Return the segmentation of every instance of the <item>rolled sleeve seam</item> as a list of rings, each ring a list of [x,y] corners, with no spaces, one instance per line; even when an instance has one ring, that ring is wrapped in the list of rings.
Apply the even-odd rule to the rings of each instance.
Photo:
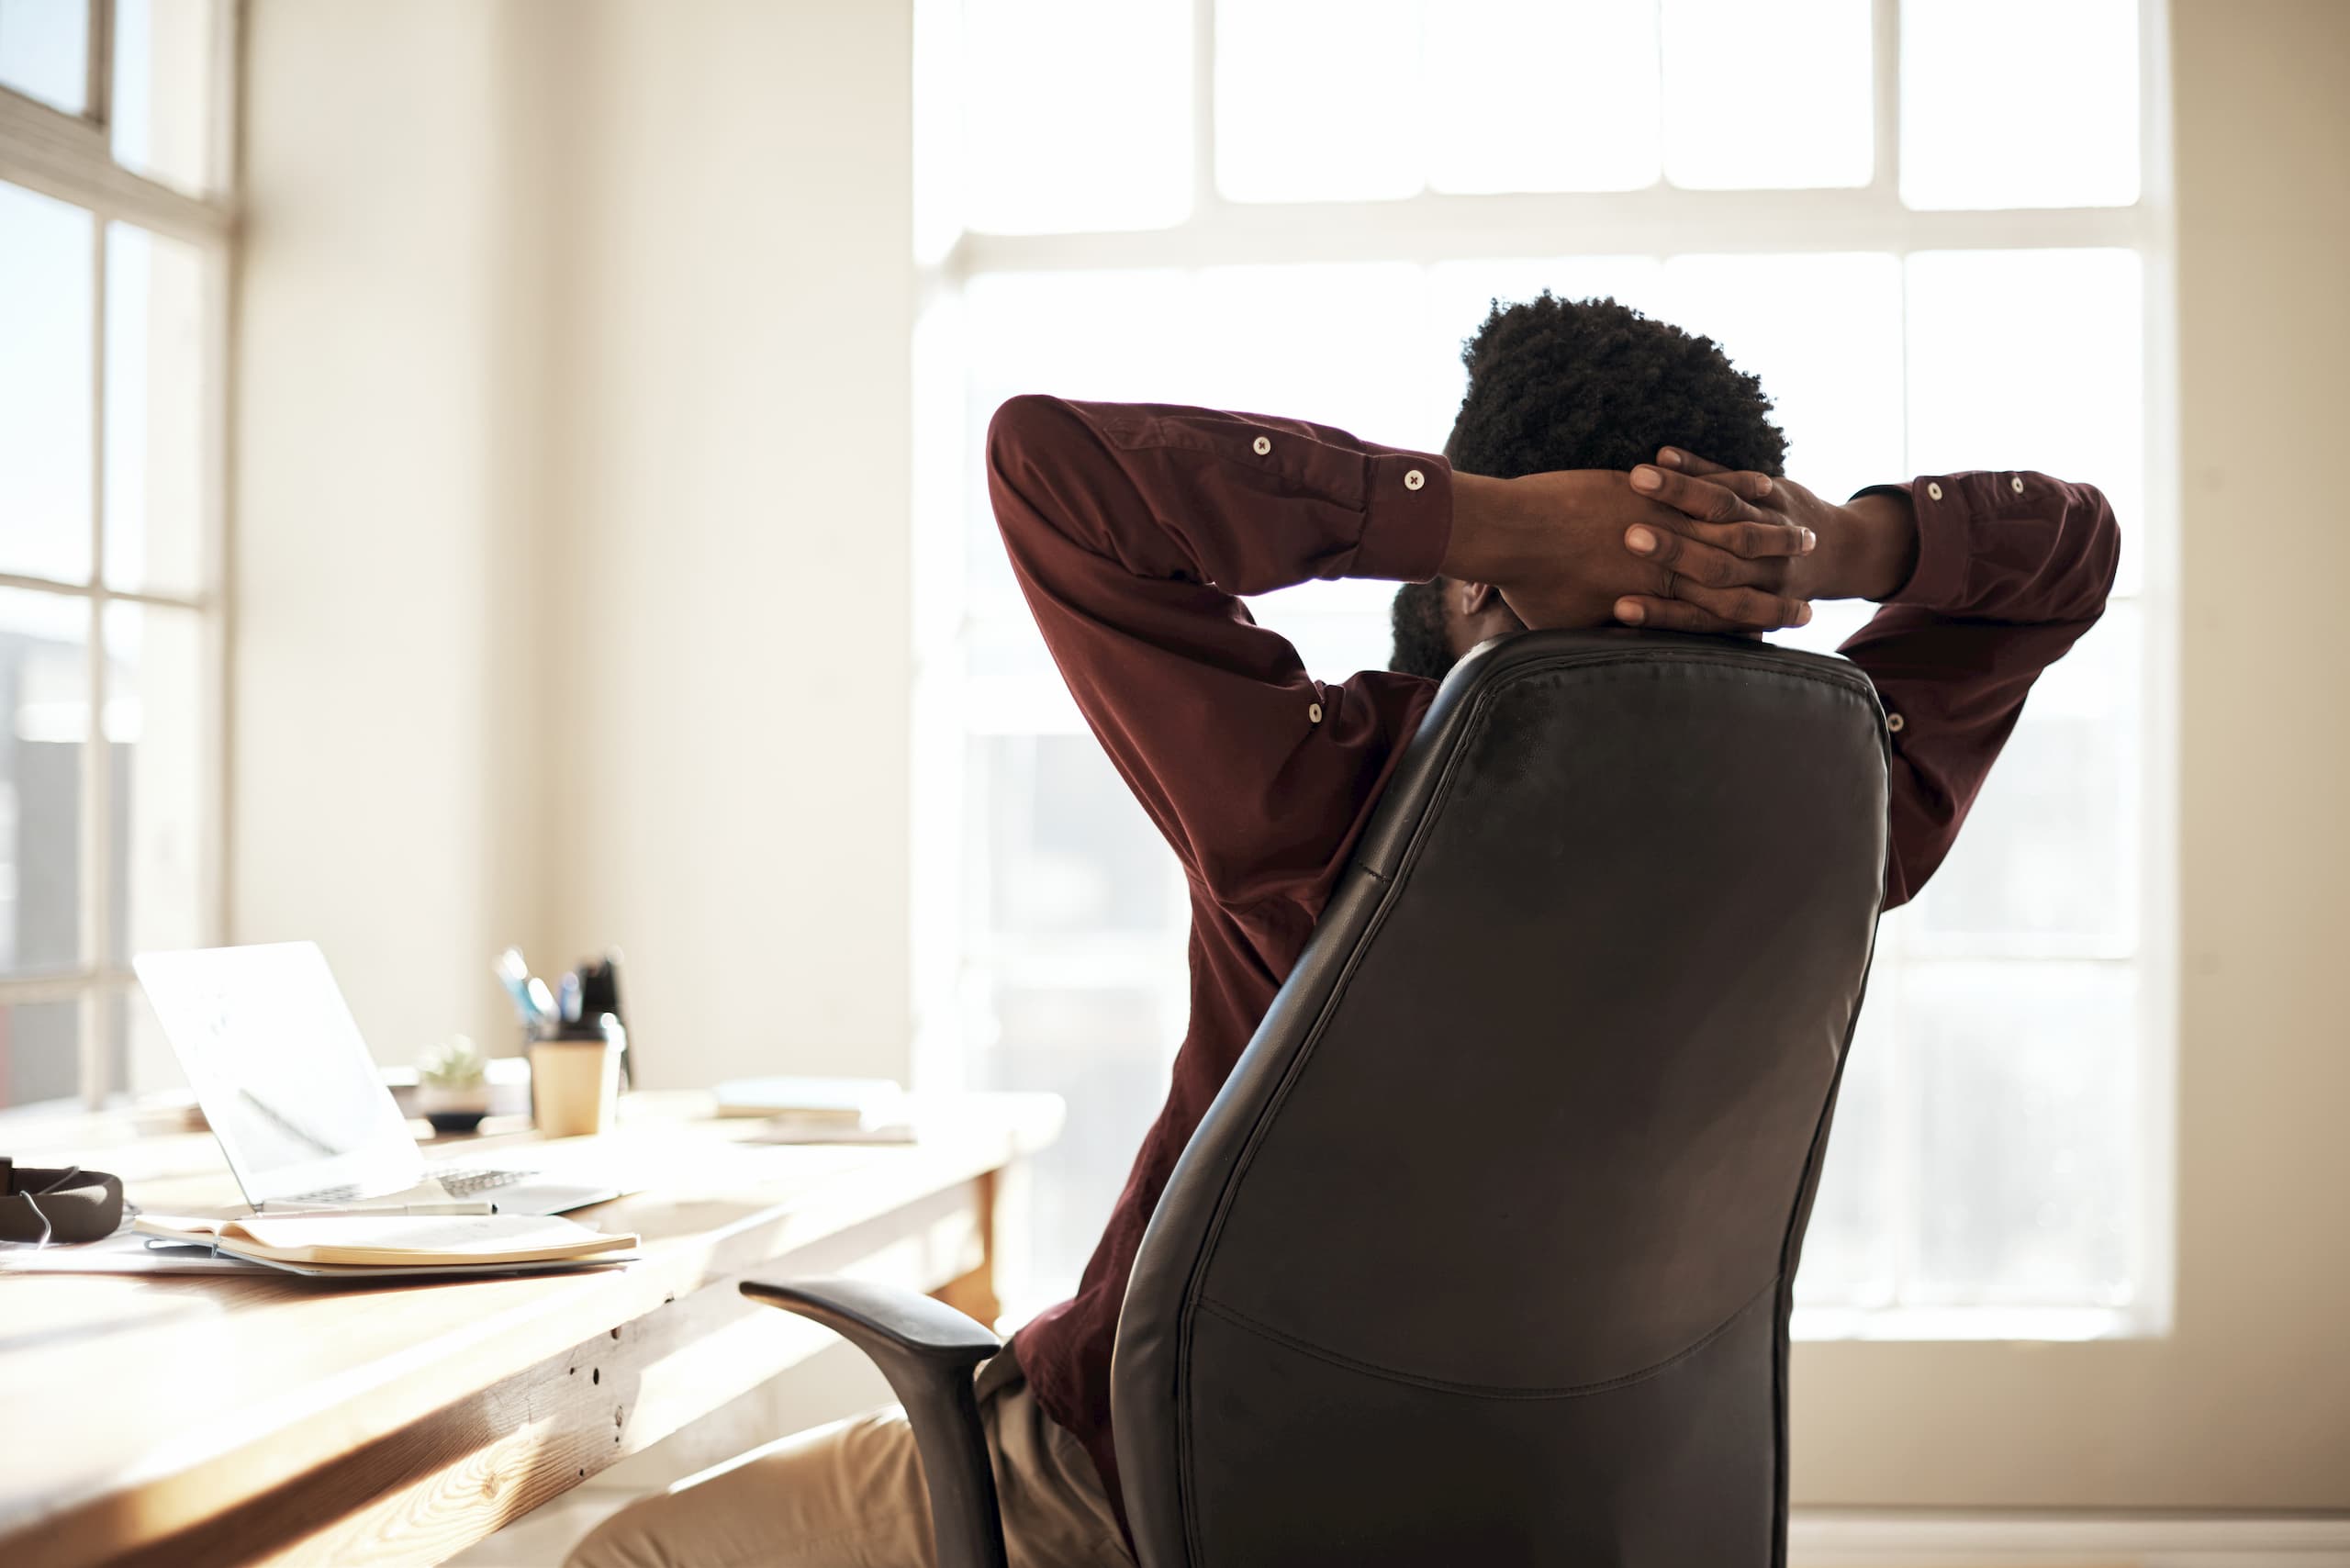
[[[1970,514],[1962,498],[1963,482],[1946,476],[1938,477],[1920,476],[1906,487],[1874,487],[1861,494],[1903,491],[1909,497],[1919,532],[1919,560],[1909,580],[1888,602],[1934,609],[1962,602],[1965,591],[1969,555]],[[1930,487],[1939,485],[1942,494],[1938,500]]]
[[[1355,577],[1424,582],[1438,575],[1450,539],[1452,470],[1443,459],[1416,453],[1369,454],[1364,465],[1363,523],[1348,575]],[[1416,471],[1423,476],[1420,488],[1412,488],[1406,476]]]

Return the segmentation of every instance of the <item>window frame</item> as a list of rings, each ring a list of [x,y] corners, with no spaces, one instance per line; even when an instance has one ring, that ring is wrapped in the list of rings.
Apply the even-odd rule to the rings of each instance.
[[[228,426],[232,384],[229,353],[239,216],[235,189],[242,2],[224,0],[212,9],[207,195],[197,196],[123,166],[112,151],[116,0],[89,0],[85,107],[76,115],[0,85],[0,179],[92,213],[92,408],[90,558],[78,580],[0,572],[0,588],[82,600],[86,608],[86,716],[79,785],[81,902],[75,967],[66,970],[0,978],[0,1006],[71,1002],[78,1004],[78,1093],[94,1109],[128,1085],[113,1081],[107,1003],[136,990],[133,971],[112,961],[112,771],[105,728],[109,671],[105,630],[107,606],[118,601],[193,613],[199,620],[207,666],[200,685],[207,711],[197,716],[202,742],[198,921],[208,941],[227,928],[229,617]],[[187,594],[118,588],[106,579],[106,533],[108,235],[118,220],[187,243],[208,261],[202,323],[198,588]]]
[[[2166,1337],[2175,1302],[2178,618],[2177,333],[2167,0],[2137,0],[2140,191],[2131,207],[1938,210],[1908,208],[1900,198],[1901,0],[1871,0],[1874,167],[1868,185],[1846,188],[1722,190],[1675,187],[1662,173],[1646,188],[1621,192],[1477,195],[1434,192],[1382,200],[1274,203],[1230,201],[1215,186],[1215,0],[1192,0],[1192,209],[1184,222],[1164,229],[1003,235],[962,230],[952,218],[960,0],[918,0],[915,45],[916,254],[920,292],[915,346],[914,1018],[916,1079],[946,1086],[966,1081],[963,1017],[975,979],[1037,959],[965,931],[965,745],[989,733],[1046,733],[990,707],[973,708],[965,658],[977,626],[966,599],[963,465],[969,465],[959,296],[970,280],[990,274],[1383,262],[1412,263],[1557,258],[1569,234],[1576,255],[1880,252],[1905,262],[1913,252],[2101,248],[2132,251],[2142,266],[2143,517],[2124,520],[2140,575],[2128,598],[2141,616],[2137,930],[2132,952],[2014,953],[2013,958],[2124,964],[2137,975],[2138,1204],[2131,1303],[2120,1307],[1798,1308],[1800,1337],[1837,1339],[2082,1339]]]

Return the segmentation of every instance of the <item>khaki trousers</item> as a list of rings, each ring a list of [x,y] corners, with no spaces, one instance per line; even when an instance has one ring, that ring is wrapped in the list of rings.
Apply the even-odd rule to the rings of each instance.
[[[899,1406],[890,1407],[769,1444],[621,1509],[574,1549],[567,1568],[729,1568],[755,1563],[806,1568],[934,1568],[933,1525],[912,1432]],[[979,1368],[976,1392],[992,1462],[1012,1568],[1130,1568],[1133,1563],[1096,1471],[1076,1439],[1041,1410],[1010,1352]]]

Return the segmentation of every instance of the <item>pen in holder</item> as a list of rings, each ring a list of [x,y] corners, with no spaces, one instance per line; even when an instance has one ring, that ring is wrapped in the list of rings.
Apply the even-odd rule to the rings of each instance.
[[[553,1021],[531,1032],[528,1040],[534,1121],[542,1136],[555,1137],[594,1134],[616,1124],[621,1054],[625,1047],[625,1030],[617,1017],[608,1012],[592,1020]]]

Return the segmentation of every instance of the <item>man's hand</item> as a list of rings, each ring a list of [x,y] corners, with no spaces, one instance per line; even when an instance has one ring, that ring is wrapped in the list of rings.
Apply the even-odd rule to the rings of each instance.
[[[1853,598],[1882,601],[1898,592],[1915,567],[1918,546],[1915,516],[1906,497],[1897,494],[1867,495],[1843,506],[1830,504],[1794,481],[1732,470],[1678,448],[1661,448],[1656,465],[1632,470],[1632,488],[1687,514],[1740,506],[1817,541],[1803,555],[1764,564],[1734,556],[1710,540],[1680,532],[1628,527],[1623,543],[1628,553],[1672,572],[1665,593],[1628,593],[1614,607],[1617,619],[1627,623],[1695,632],[1740,632],[1753,628],[1721,616],[1701,595],[1700,589],[1732,581],[1751,582],[1780,595],[1799,599]]]
[[[1784,591],[1792,558],[1811,547],[1803,526],[1756,508],[1736,487],[1749,476],[1730,476],[1646,496],[1636,493],[1625,473],[1603,470],[1553,471],[1508,480],[1456,473],[1452,535],[1441,570],[1449,578],[1493,585],[1528,627],[1606,625],[1627,603],[1665,602],[1705,616],[1703,630],[1757,632],[1807,622],[1811,612],[1800,595]],[[1680,578],[1667,561],[1671,548],[1647,562],[1626,551],[1627,539],[1677,541],[1703,553],[1705,577]]]

